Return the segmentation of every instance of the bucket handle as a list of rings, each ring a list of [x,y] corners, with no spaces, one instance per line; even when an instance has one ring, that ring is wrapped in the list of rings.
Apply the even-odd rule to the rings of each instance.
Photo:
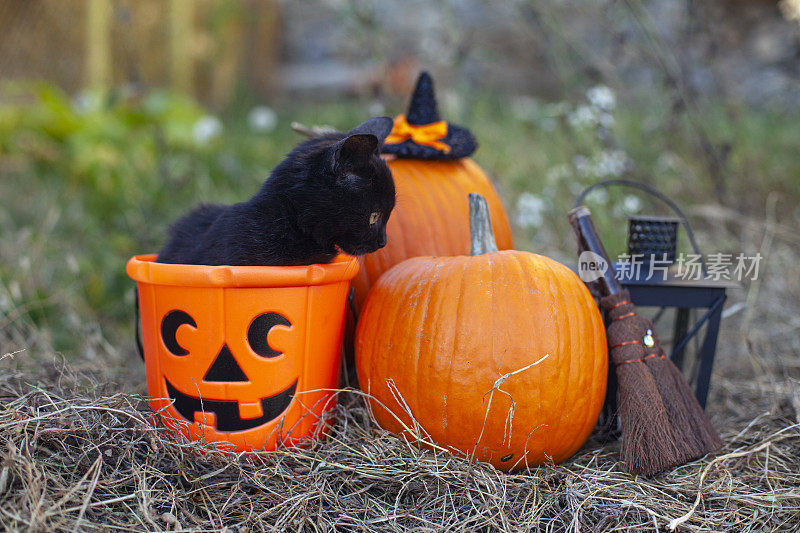
[[[135,299],[134,303],[135,311],[135,322],[134,324],[135,340],[139,355],[144,362],[144,356],[143,345],[141,337],[140,322],[140,313],[139,300],[138,287],[135,291]]]

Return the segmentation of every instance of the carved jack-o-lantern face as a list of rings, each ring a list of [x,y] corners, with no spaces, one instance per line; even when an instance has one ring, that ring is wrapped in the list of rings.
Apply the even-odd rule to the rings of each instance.
[[[330,264],[295,267],[219,267],[152,263],[153,256],[137,256],[129,262],[128,273],[137,281],[149,400],[167,426],[193,439],[231,442],[236,450],[274,449],[281,444],[294,444],[323,432],[333,421],[327,414],[336,404],[332,389],[337,388],[341,340],[348,283],[357,271],[357,260],[345,256]]]
[[[183,288],[164,287],[157,303],[159,370],[156,384],[161,395],[172,403],[166,409],[180,425],[187,426],[191,435],[204,434],[230,440],[254,441],[255,434],[266,431],[274,432],[298,394],[305,368],[303,357],[307,327],[303,320],[307,311],[305,299],[289,298],[290,288],[272,288],[269,299],[257,298],[252,292],[266,289],[201,289],[189,291]],[[270,301],[280,302],[280,309],[264,304]]]
[[[214,400],[180,391],[165,375],[165,385],[175,408],[180,415],[190,421],[194,421],[196,412],[202,415],[214,414],[216,431],[239,431],[253,429],[275,419],[287,409],[294,396],[297,386],[297,380],[284,390],[272,395],[260,398],[261,415],[254,418],[241,418],[237,400]],[[269,312],[258,315],[250,324],[247,331],[247,344],[258,357],[269,358],[281,357],[282,353],[271,348],[267,339],[273,326],[291,326],[289,320],[279,313]],[[241,382],[252,383],[225,342],[201,380],[205,383],[224,383]],[[185,311],[175,310],[166,314],[161,322],[161,338],[166,349],[173,355],[179,357],[187,357],[191,354],[177,343],[177,329],[183,325],[198,327],[193,318]]]

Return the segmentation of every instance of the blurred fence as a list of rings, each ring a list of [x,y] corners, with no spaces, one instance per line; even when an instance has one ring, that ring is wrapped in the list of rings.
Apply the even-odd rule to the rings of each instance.
[[[227,104],[239,88],[259,98],[280,90],[296,98],[343,94],[405,96],[420,68],[432,70],[441,86],[464,92],[475,87],[558,100],[577,87],[578,93],[600,81],[619,90],[649,94],[658,89],[727,98],[758,104],[800,105],[800,0],[628,0],[622,3],[615,0],[364,0],[0,0],[0,79],[45,78],[72,92],[87,86],[110,86],[128,82],[144,86],[172,86],[218,108]]]
[[[127,82],[143,86],[170,86],[217,106],[225,105],[233,96],[240,82],[255,95],[269,94],[273,90],[279,53],[280,6],[278,0],[97,0],[71,1],[48,0],[0,0],[0,81],[15,79],[47,79],[72,92],[85,87],[105,87]]]

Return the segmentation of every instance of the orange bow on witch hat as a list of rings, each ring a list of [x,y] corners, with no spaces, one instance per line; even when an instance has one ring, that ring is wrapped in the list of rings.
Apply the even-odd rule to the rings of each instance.
[[[477,146],[477,142],[469,130],[461,126],[442,120],[438,113],[433,81],[429,73],[422,71],[419,76],[406,114],[399,115],[395,118],[392,131],[385,141],[381,150],[384,154],[392,154],[397,157],[424,160],[454,160],[467,157],[473,153]]]
[[[400,114],[395,118],[393,128],[390,134],[384,142],[390,144],[399,143],[409,139],[413,140],[416,144],[429,146],[445,153],[449,153],[451,149],[449,145],[439,140],[447,136],[447,132],[448,126],[446,121],[439,121],[424,125],[415,125],[409,124],[404,114]]]

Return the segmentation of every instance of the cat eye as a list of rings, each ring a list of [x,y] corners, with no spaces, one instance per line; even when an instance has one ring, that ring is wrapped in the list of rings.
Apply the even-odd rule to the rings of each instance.
[[[377,212],[372,212],[370,216],[369,223],[371,225],[373,225],[377,223],[381,215]]]

